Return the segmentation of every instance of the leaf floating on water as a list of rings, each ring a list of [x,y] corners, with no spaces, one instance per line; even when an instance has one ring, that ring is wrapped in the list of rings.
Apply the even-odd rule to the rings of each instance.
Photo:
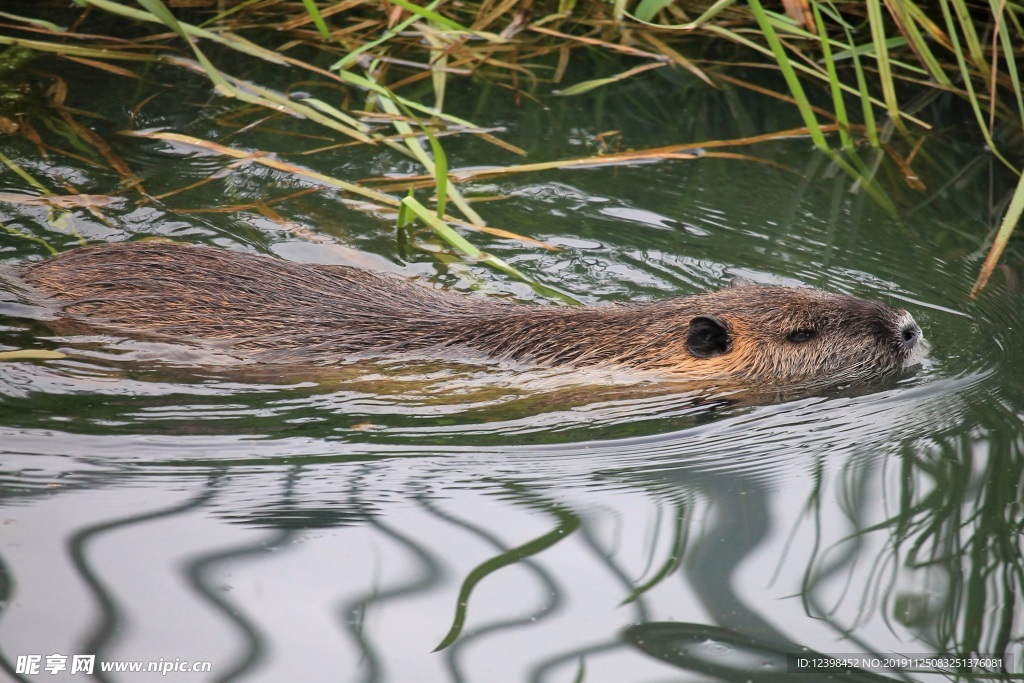
[[[49,360],[66,358],[67,354],[61,352],[41,349],[22,349],[11,351],[0,351],[0,361],[35,360]]]

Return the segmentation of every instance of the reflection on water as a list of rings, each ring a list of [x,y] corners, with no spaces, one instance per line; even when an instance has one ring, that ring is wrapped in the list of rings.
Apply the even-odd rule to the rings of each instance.
[[[888,187],[905,210],[900,220],[885,215],[799,140],[757,149],[777,166],[715,159],[535,174],[467,183],[491,222],[558,246],[557,252],[473,234],[478,245],[589,304],[717,289],[737,275],[759,282],[805,284],[891,302],[912,311],[931,343],[931,354],[915,372],[860,385],[784,396],[719,393],[623,376],[397,360],[316,373],[232,364],[179,345],[148,345],[110,337],[56,336],[46,317],[0,283],[0,348],[64,349],[65,360],[0,364],[0,680],[84,680],[81,674],[24,673],[28,655],[94,654],[98,661],[211,662],[212,674],[173,672],[167,680],[256,681],[812,681],[819,675],[789,672],[787,655],[992,655],[1005,663],[987,668],[997,680],[1021,674],[1024,559],[1021,555],[1024,395],[1019,286],[1013,268],[977,303],[965,299],[979,259],[984,225],[1002,213],[988,203],[991,161],[976,149],[943,143],[919,170],[929,194],[908,196],[898,179]],[[46,257],[48,249],[152,235],[319,262],[353,262],[461,290],[536,301],[536,292],[476,265],[451,260],[429,234],[399,245],[391,218],[364,212],[332,192],[304,192],[266,212],[195,213],[229,203],[243,207],[298,190],[294,178],[139,138],[123,138],[117,149],[156,196],[214,176],[201,188],[150,203],[132,197],[99,213],[0,203],[0,259],[6,267]],[[653,77],[635,80],[633,95],[651,108],[588,98],[548,98],[543,109],[451,89],[448,103],[506,123],[505,135],[540,159],[577,156],[579,141],[616,128],[638,149],[699,125],[672,84]],[[212,127],[240,148],[287,150],[280,136],[239,109],[240,130],[195,114],[211,97],[199,82],[181,85],[187,97],[142,111],[142,121],[212,138]],[[82,192],[124,194],[114,179],[17,138],[6,152],[55,188],[72,181]],[[410,170],[378,151],[353,148],[338,157],[303,159],[316,169],[358,178]],[[967,674],[869,669],[844,675],[843,680],[976,680]],[[142,101],[144,86],[88,71],[110,103]],[[451,168],[494,165],[493,153],[449,137]],[[737,92],[702,102],[702,113],[743,105]],[[129,129],[136,122],[113,104],[103,115]],[[11,174],[0,177],[3,192],[32,192]],[[139,681],[139,675],[97,671],[96,680]],[[302,230],[334,240],[328,249],[300,238]],[[731,117],[707,116],[719,136]],[[670,119],[632,128],[664,109]]]
[[[1012,625],[1019,611],[1019,514],[1016,490],[1023,461],[1020,437],[1004,440],[1006,412],[983,397],[984,378],[975,376],[856,397],[819,398],[750,407],[674,432],[566,444],[485,446],[427,446],[324,441],[305,437],[171,434],[132,439],[114,434],[78,434],[72,448],[54,449],[63,438],[54,429],[5,429],[3,563],[6,582],[0,633],[3,658],[13,672],[17,655],[39,651],[95,653],[101,660],[188,658],[214,662],[214,680],[328,679],[328,672],[345,672],[345,680],[566,680],[664,680],[671,665],[733,681],[734,675],[634,649],[620,631],[631,624],[685,622],[716,627],[740,643],[759,643],[777,653],[934,654],[1021,654]],[[726,669],[750,673],[750,652],[726,659]]]
[[[853,681],[857,683],[883,683],[894,679],[874,674],[858,664],[845,663],[837,657],[815,652],[791,642],[764,642],[727,630],[705,625],[674,622],[647,622],[627,629],[624,635],[627,640],[645,652],[681,668],[711,676],[718,680],[741,682],[753,680],[774,683],[794,682],[812,676],[819,681]],[[851,655],[843,660],[862,662],[860,658]],[[864,657],[866,664],[874,664],[874,658]],[[840,662],[840,666],[833,666],[833,662]]]

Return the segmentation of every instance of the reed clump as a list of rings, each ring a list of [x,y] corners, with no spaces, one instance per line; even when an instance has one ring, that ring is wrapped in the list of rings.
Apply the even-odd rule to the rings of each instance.
[[[796,107],[804,127],[730,141],[689,141],[656,149],[546,162],[540,168],[564,168],[655,159],[685,159],[698,144],[707,153],[740,156],[735,150],[777,136],[807,135],[816,147],[888,211],[898,209],[877,177],[871,155],[891,157],[911,188],[919,179],[914,167],[940,101],[969,111],[980,140],[1007,171],[1020,177],[1024,140],[1024,105],[1020,69],[1024,52],[1024,7],[1001,0],[969,3],[965,0],[798,0],[696,3],[689,0],[556,0],[244,0],[74,0],[79,9],[59,24],[51,19],[64,2],[42,0],[32,5],[7,3],[0,14],[0,85],[6,59],[18,68],[26,52],[47,53],[129,77],[154,61],[203,74],[219,94],[276,116],[298,116],[316,125],[338,145],[385,145],[422,166],[423,176],[383,188],[332,178],[333,186],[398,212],[400,222],[422,220],[425,211],[437,218],[425,223],[455,249],[476,259],[451,224],[520,237],[490,227],[462,196],[457,185],[468,176],[449,171],[442,141],[449,135],[474,135],[509,152],[523,153],[482,126],[447,112],[445,95],[453,81],[472,78],[511,92],[521,103],[550,92],[566,97],[618,85],[657,69],[681,70],[705,88],[742,87]],[[1006,200],[1004,218],[975,288],[980,290],[1024,211],[1024,180]],[[103,143],[87,132],[64,106],[60,85],[49,92],[59,116],[122,175],[127,186],[146,192]],[[295,84],[285,92],[247,76],[237,65],[254,60],[287,69]],[[572,63],[609,54],[606,73],[577,81]],[[412,189],[433,185],[436,200],[429,212],[418,200],[389,194],[388,189]],[[313,81],[333,87],[336,98],[308,95],[302,85]],[[777,71],[776,87],[744,77],[754,70]],[[34,134],[30,121],[12,120],[25,136]],[[518,277],[522,274],[494,259],[491,263]]]

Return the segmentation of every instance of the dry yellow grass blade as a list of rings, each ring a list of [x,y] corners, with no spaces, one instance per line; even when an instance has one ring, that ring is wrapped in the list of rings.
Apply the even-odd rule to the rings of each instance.
[[[792,96],[757,85],[745,80],[736,78],[719,73],[716,78],[732,84],[772,98],[792,104],[796,102]],[[809,104],[809,108],[814,112],[828,119],[835,120],[835,114],[818,106]]]
[[[38,196],[4,192],[0,192],[0,202],[25,205],[45,206],[64,209],[81,208],[99,208],[119,204],[125,202],[122,197],[106,195],[77,194],[65,195],[52,195]]]
[[[344,190],[371,200],[385,206],[397,208],[400,202],[397,198],[319,173],[307,168],[279,160],[265,152],[250,152],[229,147],[210,141],[182,134],[158,131],[127,131],[119,131],[122,135],[182,143],[211,151],[223,155],[272,168],[276,170],[310,179],[328,186]]]
[[[342,112],[330,109],[327,105],[313,106],[292,99],[283,94],[226,74],[221,74],[219,84],[224,95],[238,98],[242,101],[262,106],[272,111],[284,113],[297,118],[306,118],[366,144],[373,144],[373,139],[357,127],[347,124]],[[169,56],[164,56],[163,61],[201,73],[205,73],[205,68],[200,64],[191,60]]]
[[[529,27],[531,31],[548,35],[570,41],[580,42],[637,57],[641,57],[662,62],[668,62],[669,58],[661,54],[646,51],[631,47],[584,36],[577,36],[541,27],[535,24]]]
[[[98,59],[111,59],[131,61],[155,61],[157,57],[150,54],[141,54],[103,48],[95,48],[79,46],[63,43],[55,43],[0,35],[0,45],[17,46],[44,53],[56,53],[63,56],[71,55],[81,57],[90,57]]]
[[[490,143],[505,150],[520,156],[527,156],[527,152],[523,149],[494,136],[485,130],[479,130],[477,131],[468,131],[473,134]]]
[[[736,139],[691,143],[654,148],[646,150],[618,152],[564,160],[474,170],[449,171],[449,178],[456,182],[463,182],[471,179],[509,174],[561,169],[582,168],[623,165],[639,161],[670,160],[681,160],[705,158],[719,158],[742,159],[770,165],[782,169],[791,170],[783,165],[752,155],[705,151],[714,148],[744,146],[788,138],[809,136],[808,128],[797,128],[773,133]],[[430,179],[428,175],[407,176],[399,182],[392,178],[386,179],[395,187],[403,187],[402,183],[410,183]],[[838,124],[821,125],[822,132],[832,132],[839,129]]]
[[[0,361],[39,360],[49,360],[67,358],[66,354],[57,351],[38,349],[21,349],[10,351],[0,351]]]
[[[365,4],[365,0],[345,0],[345,1],[324,9],[319,10],[320,17],[325,18],[361,5]],[[279,28],[282,31],[290,31],[296,28],[309,25],[315,21],[309,13],[304,14],[299,14],[293,19],[282,23]]]
[[[139,75],[127,69],[111,64],[97,60],[80,57],[65,55],[65,59],[79,63],[111,73],[139,80],[142,80]]]
[[[971,298],[977,297],[987,284],[1012,234],[1024,215],[1024,175],[1022,175],[1015,190],[1000,227],[994,239],[993,243],[970,293]]]
[[[57,77],[51,87],[50,96],[50,103],[71,130],[100,154],[119,177],[126,188],[132,188],[145,195],[145,190],[140,179],[123,158],[122,159],[105,140],[91,129],[81,124],[73,115],[72,111],[65,106],[65,102],[67,94],[67,86],[63,79]]]
[[[466,228],[475,230],[506,239],[513,240],[551,251],[561,251],[558,247],[545,242],[516,233],[491,226],[481,226],[473,224],[446,214],[445,219],[446,221]]]
[[[191,136],[176,133],[159,131],[127,131],[120,131],[121,135],[174,142],[194,146],[219,154],[274,169],[286,173],[311,180],[318,183],[346,191],[369,200],[376,205],[397,210],[401,200],[391,195],[326,175],[298,165],[282,161],[265,152],[251,152],[236,149]],[[445,215],[444,220],[474,230],[552,250],[557,248],[541,241],[512,232],[493,227],[475,224]]]
[[[717,88],[717,86],[708,75],[691,61],[665,43],[650,32],[645,32],[641,34],[644,40],[645,40],[660,53],[667,55],[674,63],[682,67],[712,87]]]

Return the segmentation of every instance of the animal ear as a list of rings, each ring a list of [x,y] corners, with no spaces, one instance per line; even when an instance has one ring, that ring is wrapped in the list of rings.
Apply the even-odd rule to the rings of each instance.
[[[687,337],[687,348],[692,355],[699,358],[708,358],[724,354],[731,350],[731,340],[727,325],[717,317],[711,316],[698,316],[691,319]]]

